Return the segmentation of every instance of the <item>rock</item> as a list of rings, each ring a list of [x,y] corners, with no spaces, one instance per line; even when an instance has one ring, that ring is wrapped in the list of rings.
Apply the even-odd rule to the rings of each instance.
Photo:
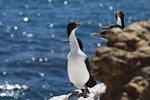
[[[149,91],[146,92],[150,94],[150,88],[149,85],[150,87],[148,80],[146,79],[142,76],[137,76],[135,77],[128,83],[127,84],[125,87],[125,91],[128,96],[128,98],[135,100],[138,99],[142,100],[146,100],[147,99],[142,95],[144,95],[146,90],[149,90]],[[144,97],[145,99],[143,99]]]
[[[98,80],[105,83],[107,87],[106,93],[102,96],[101,95],[101,100],[149,100],[150,96],[150,68],[146,66],[150,66],[150,20],[148,21],[137,22],[128,26],[122,30],[117,29],[113,29],[109,30],[107,34],[104,35],[107,40],[107,45],[103,47],[97,49],[94,56],[92,56],[93,68],[93,76]]]
[[[99,100],[100,96],[101,95],[105,93],[106,88],[105,84],[101,83],[99,84],[98,84],[91,88],[88,88],[90,93],[90,95],[89,93],[85,99],[82,95],[82,94],[81,90],[76,90],[72,93],[70,93],[66,95],[57,96],[53,97],[50,99],[48,100]]]

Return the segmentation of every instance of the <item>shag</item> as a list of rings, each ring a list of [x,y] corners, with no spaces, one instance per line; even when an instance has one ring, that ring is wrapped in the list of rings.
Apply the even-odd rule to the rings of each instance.
[[[92,33],[91,36],[105,37],[105,36],[108,32],[109,29],[115,28],[119,28],[123,29],[124,27],[124,13],[121,11],[117,11],[115,12],[116,24],[112,24],[108,26],[103,26],[101,27],[102,31],[103,32],[97,33]]]
[[[81,89],[84,94],[90,93],[89,92],[87,88],[88,87],[92,87],[96,85],[96,81],[95,80],[91,75],[91,70],[88,58],[86,54],[82,51],[82,44],[81,40],[76,38],[75,32],[80,25],[81,27],[81,23],[74,22],[70,22],[67,27],[67,31],[69,39],[69,41],[68,41],[70,45],[70,52],[68,53],[67,60],[67,64],[68,76],[71,83],[74,87]]]

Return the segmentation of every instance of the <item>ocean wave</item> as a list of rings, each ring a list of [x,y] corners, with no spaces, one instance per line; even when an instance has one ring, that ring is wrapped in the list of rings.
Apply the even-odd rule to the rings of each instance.
[[[9,97],[17,99],[21,96],[24,96],[25,95],[25,91],[30,88],[28,87],[30,86],[18,84],[9,84],[8,82],[4,82],[6,83],[0,85],[0,97],[4,97],[2,98],[7,97],[11,98]]]

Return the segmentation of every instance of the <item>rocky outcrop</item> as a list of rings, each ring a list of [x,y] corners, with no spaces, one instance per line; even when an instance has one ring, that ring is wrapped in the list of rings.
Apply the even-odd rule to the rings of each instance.
[[[137,22],[130,25],[122,30],[118,28],[108,30],[107,34],[103,35],[105,36],[103,37],[107,39],[107,45],[103,47],[97,49],[94,56],[92,57],[93,67],[93,76],[98,80],[105,83],[107,87],[106,93],[101,97],[101,100],[149,100],[150,98],[150,19],[149,21]]]
[[[100,95],[104,94],[106,89],[106,88],[105,84],[101,83],[99,84],[98,84],[91,88],[88,88],[88,89],[90,93],[91,94],[88,93],[86,98],[84,98],[83,93],[82,94],[81,90],[77,89],[79,90],[75,90],[75,91],[70,93],[66,95],[55,96],[49,99],[50,100],[99,100]]]

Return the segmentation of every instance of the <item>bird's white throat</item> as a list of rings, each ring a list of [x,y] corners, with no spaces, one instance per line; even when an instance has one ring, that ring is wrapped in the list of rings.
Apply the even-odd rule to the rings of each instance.
[[[71,52],[75,51],[80,50],[80,48],[75,34],[75,30],[78,28],[75,28],[75,29],[71,31],[71,33],[69,37],[70,45],[70,50]]]
[[[122,26],[122,21],[120,17],[118,16],[117,15],[117,20],[116,24],[120,26]]]

